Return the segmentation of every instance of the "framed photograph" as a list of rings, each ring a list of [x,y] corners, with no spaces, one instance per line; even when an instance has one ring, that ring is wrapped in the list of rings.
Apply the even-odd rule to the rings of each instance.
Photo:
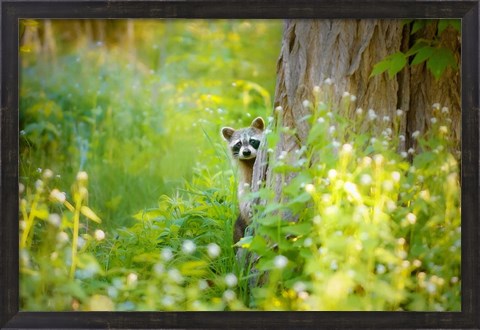
[[[0,201],[1,205],[0,250],[1,288],[0,325],[4,328],[349,328],[479,328],[479,210],[479,35],[480,1],[355,1],[301,1],[290,4],[265,1],[128,1],[102,2],[61,0],[56,2],[8,1],[1,2],[1,56]]]

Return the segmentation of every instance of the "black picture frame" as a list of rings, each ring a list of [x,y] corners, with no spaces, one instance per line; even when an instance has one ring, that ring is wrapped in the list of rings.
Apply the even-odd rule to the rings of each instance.
[[[5,328],[245,328],[289,328],[293,329],[310,328],[447,328],[480,329],[479,280],[480,276],[479,177],[479,34],[480,0],[457,1],[427,0],[414,1],[410,0],[373,1],[369,0],[299,0],[295,1],[279,0],[179,0],[126,1],[70,0],[43,1],[29,0],[2,0],[0,4],[1,18],[1,62],[0,165],[1,170],[0,189],[0,327]],[[18,21],[22,18],[262,18],[268,19],[279,18],[462,18],[461,94],[462,98],[462,197],[462,248],[462,308],[461,312],[25,312],[19,311],[18,186],[18,119]]]

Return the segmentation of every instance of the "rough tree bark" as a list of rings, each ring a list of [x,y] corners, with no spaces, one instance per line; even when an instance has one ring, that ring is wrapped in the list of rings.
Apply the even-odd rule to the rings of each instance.
[[[404,25],[401,20],[287,20],[285,24],[281,51],[277,66],[277,80],[274,105],[282,107],[282,125],[297,129],[298,137],[283,135],[273,155],[276,159],[283,150],[289,153],[298,149],[307,137],[309,128],[307,122],[299,120],[309,113],[309,109],[302,106],[303,100],[313,100],[313,88],[322,84],[327,77],[333,80],[334,104],[339,104],[343,93],[347,91],[357,97],[356,106],[365,109],[374,109],[379,116],[387,115],[393,118],[397,109],[401,109],[406,112],[400,124],[400,133],[406,136],[405,145],[398,146],[401,151],[415,146],[411,134],[415,131],[425,132],[430,126],[432,104],[438,103],[450,109],[454,135],[459,149],[460,133],[460,78],[459,71],[448,68],[439,80],[435,80],[432,74],[427,70],[425,62],[411,67],[407,66],[391,80],[386,73],[370,78],[373,66],[390,54],[400,51],[406,52],[415,41],[420,38],[431,39],[436,31],[436,26],[432,25],[411,36],[409,25]],[[274,188],[278,195],[282,188],[267,166],[267,156],[264,152],[258,155],[259,160],[255,166],[253,182],[255,190],[257,181],[267,178],[267,186]],[[460,36],[453,28],[442,35],[442,43],[453,51],[456,57],[460,59]]]
[[[389,115],[392,119],[397,109],[402,109],[406,113],[400,125],[400,133],[406,136],[405,144],[400,146],[398,150],[406,150],[411,147],[415,147],[415,140],[410,137],[415,130],[423,132],[429,128],[433,102],[449,107],[452,121],[452,128],[459,150],[460,130],[460,82],[459,71],[448,68],[437,82],[433,76],[427,69],[425,63],[405,68],[391,80],[386,73],[370,78],[373,66],[387,56],[398,51],[406,52],[417,39],[422,38],[431,39],[436,32],[436,26],[429,26],[411,36],[409,25],[403,25],[401,20],[287,20],[285,24],[281,51],[277,66],[277,80],[274,107],[281,106],[282,125],[297,129],[297,136],[282,135],[274,153],[271,157],[277,158],[283,150],[290,153],[300,148],[305,141],[309,130],[307,122],[299,120],[309,113],[309,108],[301,105],[304,100],[313,100],[313,88],[322,84],[327,77],[333,80],[334,104],[339,104],[343,93],[347,91],[357,97],[356,106],[365,109],[374,109],[379,116]],[[254,169],[253,190],[258,189],[258,180],[265,180],[267,186],[275,190],[277,197],[281,196],[281,184],[280,175],[275,175],[268,167],[267,153],[263,150],[257,157],[257,161]],[[451,28],[442,35],[442,44],[450,48],[459,61],[460,55],[460,37],[456,31]],[[286,177],[287,182],[294,176]]]

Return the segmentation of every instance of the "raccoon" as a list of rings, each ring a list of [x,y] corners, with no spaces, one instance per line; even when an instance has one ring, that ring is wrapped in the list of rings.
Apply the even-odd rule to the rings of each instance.
[[[256,159],[257,153],[264,136],[265,123],[262,117],[258,117],[254,119],[249,127],[236,130],[230,127],[222,127],[221,132],[223,137],[227,142],[232,154],[233,159],[238,165],[239,173],[238,196],[240,213],[235,223],[233,237],[236,244],[244,235],[245,228],[250,224],[251,213],[250,215],[250,203],[244,200],[244,196],[248,193],[252,183],[253,167]]]

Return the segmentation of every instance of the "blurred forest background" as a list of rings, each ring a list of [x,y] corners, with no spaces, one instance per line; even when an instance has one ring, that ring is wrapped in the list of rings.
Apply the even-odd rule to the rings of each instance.
[[[275,68],[281,41],[281,21],[176,21],[75,20],[71,21],[22,21],[21,71],[21,180],[35,180],[39,169],[52,169],[59,177],[59,189],[67,192],[78,171],[87,171],[90,178],[90,206],[98,212],[108,229],[131,223],[132,215],[143,207],[155,205],[160,194],[170,194],[185,180],[190,180],[195,167],[202,164],[214,172],[230,164],[218,158],[225,158],[219,135],[220,127],[227,125],[238,127],[248,125],[254,116],[265,115],[270,108],[275,81]]]
[[[304,64],[291,48],[304,55],[312,55],[301,45],[308,33],[318,34],[307,22],[300,22],[298,33],[284,33],[281,20],[21,20],[20,27],[20,308],[28,311],[111,310],[123,311],[142,310],[460,310],[460,195],[458,141],[458,110],[454,104],[426,103],[410,112],[385,106],[376,109],[356,107],[357,97],[329,77],[308,88],[299,85],[294,108],[273,105],[274,91],[283,89],[282,71],[290,75],[289,66],[299,58],[298,73]],[[366,26],[379,26],[362,32],[389,31],[418,36],[417,43],[384,57],[372,51],[376,58],[360,68],[366,81],[375,86],[395,85],[391,78],[412,67],[433,86],[452,75],[458,78],[459,22],[410,20],[403,22],[366,22]],[[271,155],[269,166],[284,194],[280,200],[268,184],[249,197],[262,199],[253,218],[257,235],[244,237],[238,245],[259,258],[250,264],[234,256],[232,227],[238,213],[236,175],[220,132],[221,126],[245,127],[258,115],[267,121],[265,154]],[[409,132],[404,126],[405,117],[419,113],[428,124]],[[454,36],[455,54],[444,48],[443,37]],[[295,126],[287,127],[292,118],[306,127],[300,141]],[[301,142],[287,152],[280,142],[287,140]],[[280,52],[293,58],[277,65]],[[298,221],[285,221],[281,214],[290,214]],[[372,102],[384,100],[372,92]],[[260,273],[260,286],[252,283]],[[377,35],[371,40],[386,41]],[[328,21],[316,25],[333,26]]]

